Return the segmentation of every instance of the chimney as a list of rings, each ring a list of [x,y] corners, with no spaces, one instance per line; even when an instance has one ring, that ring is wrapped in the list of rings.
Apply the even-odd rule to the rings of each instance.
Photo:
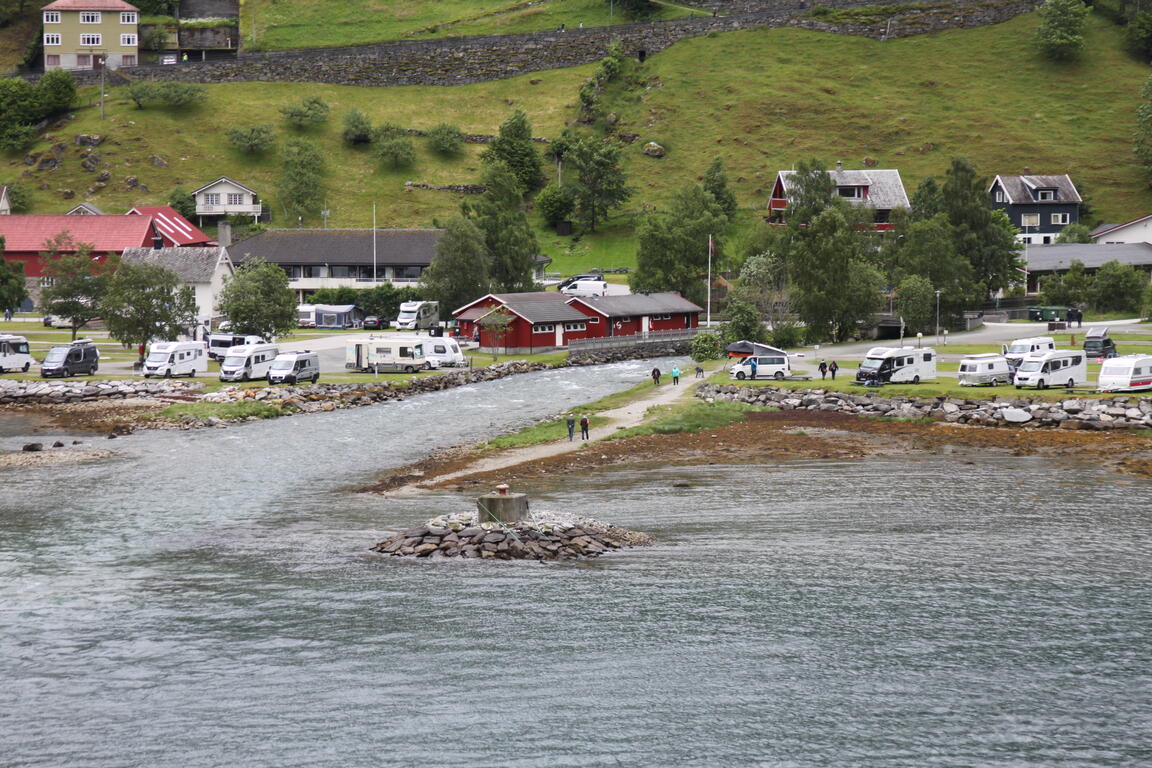
[[[1023,170],[1023,175],[1031,175],[1031,172],[1030,167],[1024,167]]]
[[[232,239],[231,224],[226,220],[221,220],[218,225],[217,241],[220,246],[226,248],[232,246]]]
[[[154,233],[152,240],[152,248],[155,250],[161,250],[163,247],[163,240],[162,236],[158,233]]]
[[[837,160],[835,164],[835,169],[838,171],[843,171],[843,165],[842,161],[838,160]]]

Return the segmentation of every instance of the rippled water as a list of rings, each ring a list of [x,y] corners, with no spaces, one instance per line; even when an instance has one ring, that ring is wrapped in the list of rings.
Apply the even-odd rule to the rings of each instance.
[[[24,766],[409,766],[758,765],[771,766],[1114,766],[1152,763],[1152,608],[1149,604],[1152,484],[1037,458],[965,456],[636,471],[558,478],[529,487],[537,507],[582,511],[657,535],[660,545],[574,565],[387,560],[364,551],[388,531],[468,503],[452,496],[402,501],[350,494],[345,487],[444,443],[471,440],[639,380],[648,368],[639,363],[598,370],[537,374],[382,406],[211,431],[139,435],[109,444],[135,458],[6,477],[0,513],[0,764]]]

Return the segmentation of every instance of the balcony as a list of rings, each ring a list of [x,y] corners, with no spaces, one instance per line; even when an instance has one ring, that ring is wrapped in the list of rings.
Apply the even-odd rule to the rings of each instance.
[[[257,216],[261,215],[262,211],[262,204],[254,204],[228,205],[226,204],[210,205],[197,203],[196,210],[196,215],[224,215],[241,214]]]

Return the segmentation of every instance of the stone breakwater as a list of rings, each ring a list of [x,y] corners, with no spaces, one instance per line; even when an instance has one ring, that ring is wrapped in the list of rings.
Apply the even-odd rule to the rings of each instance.
[[[1015,427],[1019,426],[1095,430],[1152,428],[1152,397],[1119,396],[1106,398],[1070,398],[1053,402],[1023,398],[996,399],[989,401],[940,396],[931,398],[887,397],[875,392],[857,394],[827,391],[822,389],[795,390],[745,386],[701,384],[695,395],[709,401],[728,401],[788,410],[832,411],[860,416],[905,419],[931,419],[954,423],[984,426]]]
[[[435,559],[457,558],[468,559],[500,559],[571,560],[597,557],[612,550],[652,544],[652,538],[646,534],[624,529],[593,519],[557,514],[533,514],[530,519],[511,524],[480,523],[475,512],[439,516],[409,530],[394,535],[378,543],[371,550],[387,555]]]
[[[34,404],[38,405],[61,404],[113,399],[144,398],[184,400],[196,398],[203,384],[191,381],[147,380],[111,381],[105,380],[20,380],[0,379],[0,404]]]

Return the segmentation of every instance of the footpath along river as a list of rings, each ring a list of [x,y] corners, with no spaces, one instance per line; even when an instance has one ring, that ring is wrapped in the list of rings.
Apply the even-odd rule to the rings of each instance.
[[[456,495],[386,498],[346,490],[443,445],[480,439],[641,381],[652,364],[640,361],[599,368],[553,370],[371,407],[212,430],[142,433],[102,443],[124,457],[91,463],[5,472],[0,498],[0,763],[6,766],[582,766],[954,766],[1138,766],[1152,761],[1152,574],[1152,483],[1039,457],[954,455],[613,471],[531,481],[533,507],[580,512],[656,535],[659,544],[579,564],[409,561],[366,552],[383,534],[469,503]],[[24,438],[0,429],[0,449]]]

